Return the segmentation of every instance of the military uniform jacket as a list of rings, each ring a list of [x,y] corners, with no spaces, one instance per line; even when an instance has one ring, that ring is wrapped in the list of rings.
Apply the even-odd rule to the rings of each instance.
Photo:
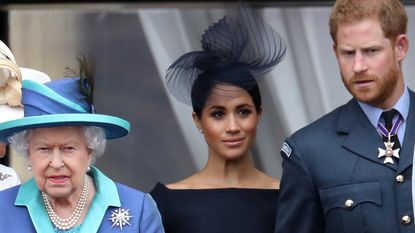
[[[96,168],[92,168],[91,172],[94,179],[97,190],[88,212],[79,229],[78,233],[113,233],[120,232],[127,233],[131,232],[138,233],[164,233],[160,216],[155,203],[149,194],[146,194],[121,184],[115,183],[103,174]],[[34,180],[32,179],[21,185],[0,192],[0,233],[30,233],[34,232],[43,233],[55,233],[54,227],[50,220],[46,211],[39,191]],[[118,214],[124,214],[124,217]],[[127,218],[125,216],[132,216]]]
[[[15,171],[10,167],[5,166],[1,164],[0,165],[0,191],[6,189],[20,184],[20,181]]]
[[[415,232],[411,182],[412,178],[412,167],[415,137],[415,100],[414,93],[410,91],[410,105],[406,125],[404,140],[401,144],[400,158],[398,163],[393,165],[384,165],[384,158],[378,159],[378,148],[385,148],[383,141],[375,127],[371,124],[355,99],[340,107],[313,123],[295,133],[283,143],[281,154],[283,158],[283,174],[281,180],[281,189],[276,226],[276,233],[398,233]]]

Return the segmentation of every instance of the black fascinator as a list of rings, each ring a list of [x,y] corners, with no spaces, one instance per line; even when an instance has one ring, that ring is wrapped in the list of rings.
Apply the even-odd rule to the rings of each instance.
[[[167,88],[179,101],[189,105],[195,105],[196,97],[193,88],[197,86],[202,88],[198,88],[199,93],[202,90],[204,85],[208,83],[212,86],[212,82],[219,83],[236,83],[240,86],[256,83],[256,79],[273,68],[284,58],[287,46],[285,42],[277,31],[246,7],[240,7],[237,14],[234,18],[226,16],[215,23],[206,30],[202,36],[202,51],[195,51],[184,54],[171,65],[168,69],[165,77]],[[212,87],[207,87],[207,90]]]

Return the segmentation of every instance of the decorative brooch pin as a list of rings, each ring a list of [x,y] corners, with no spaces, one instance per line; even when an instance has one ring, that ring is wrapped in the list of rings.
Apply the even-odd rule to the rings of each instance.
[[[8,178],[13,176],[9,174],[7,174],[0,172],[0,181],[6,180]]]
[[[111,227],[117,226],[118,228],[119,226],[122,231],[123,226],[128,225],[130,225],[129,220],[131,218],[133,218],[134,217],[129,215],[129,211],[127,208],[127,210],[120,208],[117,209],[111,212],[111,218],[107,219],[109,220],[113,223]]]

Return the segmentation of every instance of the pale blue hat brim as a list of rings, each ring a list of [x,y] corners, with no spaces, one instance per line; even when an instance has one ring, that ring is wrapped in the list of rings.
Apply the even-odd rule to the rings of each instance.
[[[0,124],[0,141],[7,142],[7,138],[12,135],[27,129],[67,126],[95,126],[103,128],[105,130],[106,138],[109,139],[119,138],[128,134],[130,130],[130,123],[123,119],[117,117],[99,114],[81,113],[69,113],[67,114],[61,114],[43,115],[26,117],[6,122]]]

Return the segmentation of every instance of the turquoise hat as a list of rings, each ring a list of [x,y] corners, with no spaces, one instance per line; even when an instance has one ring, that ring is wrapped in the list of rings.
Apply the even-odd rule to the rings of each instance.
[[[28,129],[39,128],[45,128],[63,126],[97,126],[104,129],[107,139],[119,138],[128,134],[130,130],[130,123],[123,119],[108,115],[96,114],[93,106],[90,100],[83,90],[83,87],[89,84],[79,78],[65,78],[59,80],[48,82],[43,84],[32,80],[23,80],[22,85],[22,102],[24,109],[24,117],[19,119],[4,122],[0,124],[0,141],[7,142],[7,138],[15,133]]]

